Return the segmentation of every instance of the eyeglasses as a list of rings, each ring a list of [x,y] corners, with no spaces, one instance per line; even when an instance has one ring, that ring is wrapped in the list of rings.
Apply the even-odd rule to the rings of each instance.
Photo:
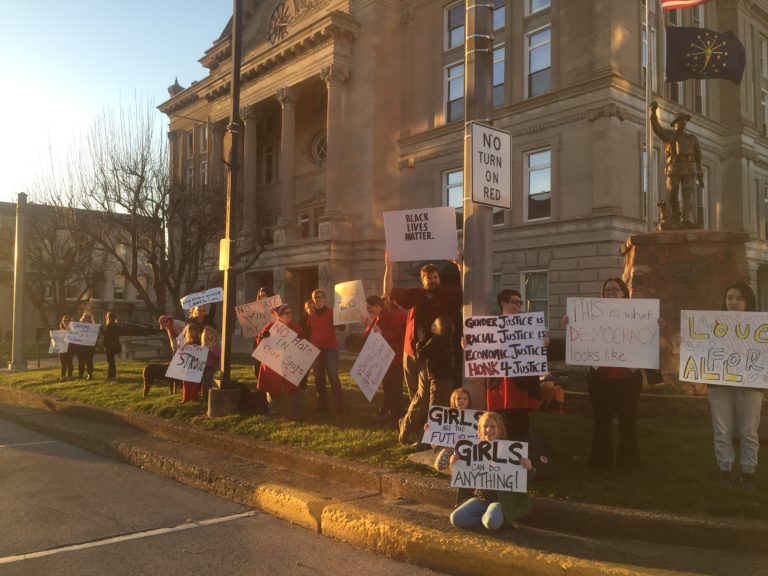
[[[508,301],[509,304],[520,305],[523,303],[523,300],[515,298]]]

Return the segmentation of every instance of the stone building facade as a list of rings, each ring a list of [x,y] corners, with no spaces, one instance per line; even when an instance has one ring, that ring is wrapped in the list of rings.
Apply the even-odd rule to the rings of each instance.
[[[636,0],[489,0],[493,5],[494,34],[493,125],[512,133],[512,210],[493,213],[493,249],[493,288],[519,288],[533,310],[545,310],[556,335],[568,295],[596,295],[604,278],[622,274],[621,247],[628,235],[651,228],[657,214],[647,214],[645,166],[645,40],[651,38],[653,97],[660,102],[665,126],[681,110],[693,116],[688,128],[699,138],[704,156],[705,188],[699,193],[698,212],[705,229],[747,232],[750,271],[764,310],[768,304],[768,0],[717,0],[695,8],[659,13],[655,1],[650,34],[644,29],[644,3]],[[242,66],[241,196],[235,210],[243,234],[263,239],[268,248],[239,285],[238,302],[253,300],[258,286],[266,284],[296,306],[314,288],[361,277],[369,294],[380,291],[385,246],[382,211],[452,204],[461,212],[464,121],[464,2],[430,0],[245,0]],[[185,89],[175,83],[160,110],[169,116],[173,175],[197,186],[225,180],[222,137],[230,116],[230,25],[199,60],[210,73]],[[734,31],[747,48],[747,66],[741,85],[719,80],[664,83],[664,24]],[[663,184],[662,149],[657,138],[651,153],[653,206]],[[419,263],[396,268],[396,284],[416,283]]]

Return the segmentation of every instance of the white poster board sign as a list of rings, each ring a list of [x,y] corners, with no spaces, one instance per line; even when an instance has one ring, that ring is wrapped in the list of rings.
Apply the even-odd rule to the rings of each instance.
[[[269,335],[262,340],[253,352],[252,356],[286,379],[293,385],[298,386],[303,378],[310,368],[321,351],[308,341],[299,337],[297,333],[287,326],[279,322],[274,322],[270,328]]]
[[[245,304],[239,305],[235,307],[236,316],[241,329],[242,335],[248,337],[253,337],[257,336],[271,319],[271,309],[282,304],[281,295],[275,295],[270,297]]]
[[[510,315],[488,316],[469,316],[464,321],[464,351],[465,377],[475,377],[534,376],[548,374],[547,351],[544,341],[546,337],[545,323],[543,311]]]
[[[367,322],[369,319],[366,306],[364,289],[361,279],[337,284],[336,283],[334,291],[333,320],[334,325],[343,325],[352,323]]]
[[[459,440],[470,439],[474,440],[478,439],[477,424],[478,419],[485,412],[478,410],[452,408],[443,406],[433,405],[429,407],[427,425],[422,439],[422,443],[453,448]]]
[[[183,344],[177,349],[165,375],[169,378],[197,383],[201,382],[206,363],[209,350],[205,347],[189,344]]]
[[[473,488],[489,490],[520,492],[527,492],[527,470],[520,465],[520,459],[528,457],[528,444],[524,442],[501,440],[492,441],[464,439],[457,442],[454,448],[458,460],[451,465],[451,486],[459,488]]]
[[[102,325],[84,322],[70,322],[68,330],[63,339],[70,344],[77,344],[87,346],[95,346],[98,338],[101,326]]]
[[[387,371],[395,357],[395,353],[380,333],[371,331],[351,370],[350,374],[369,402],[371,402]]]
[[[458,248],[455,208],[451,207],[437,207],[433,208],[383,212],[387,250],[392,261],[416,261],[423,260],[456,259]]]
[[[190,294],[180,298],[180,301],[182,309],[187,310],[197,306],[223,301],[224,293],[223,288],[218,287],[199,292]]]
[[[768,313],[755,312],[699,311],[682,310],[681,315],[681,333],[679,377],[683,381],[706,384],[768,389]]]
[[[511,194],[510,190],[511,172],[511,137],[510,133],[474,122],[471,124],[472,192],[472,202],[511,210]]]
[[[66,330],[51,330],[49,332],[50,340],[48,353],[66,353],[68,350],[68,342],[65,340]]]
[[[569,298],[567,304],[568,323],[566,327],[566,363],[572,365],[617,367],[654,369],[659,367],[659,299],[587,298]]]

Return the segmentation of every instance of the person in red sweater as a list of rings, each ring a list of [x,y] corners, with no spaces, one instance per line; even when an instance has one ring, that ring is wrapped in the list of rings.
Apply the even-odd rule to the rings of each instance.
[[[326,373],[330,381],[334,408],[337,414],[343,414],[343,406],[341,384],[338,372],[338,362],[339,356],[336,330],[343,330],[345,326],[335,327],[333,323],[333,310],[326,307],[326,295],[322,289],[317,289],[312,292],[311,297],[315,307],[306,322],[310,335],[310,342],[320,349],[320,354],[314,364],[315,383],[318,399],[317,412],[324,412],[328,410],[326,387]]]

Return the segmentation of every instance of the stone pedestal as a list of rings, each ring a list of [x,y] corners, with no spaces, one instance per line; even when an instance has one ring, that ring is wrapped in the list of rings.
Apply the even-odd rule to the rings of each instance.
[[[238,412],[241,398],[241,390],[237,388],[220,389],[215,387],[209,390],[208,403],[208,409],[207,413],[208,417],[220,417],[230,415]]]
[[[725,287],[734,282],[742,281],[749,282],[749,276],[745,242],[749,239],[747,234],[738,232],[689,230],[638,233],[629,237],[621,250],[625,258],[624,277],[627,281],[633,298],[659,298],[661,316],[664,321],[660,341],[661,346],[660,365],[666,381],[677,381],[679,354],[680,310],[719,310]],[[689,386],[689,392],[702,393],[706,388]]]

